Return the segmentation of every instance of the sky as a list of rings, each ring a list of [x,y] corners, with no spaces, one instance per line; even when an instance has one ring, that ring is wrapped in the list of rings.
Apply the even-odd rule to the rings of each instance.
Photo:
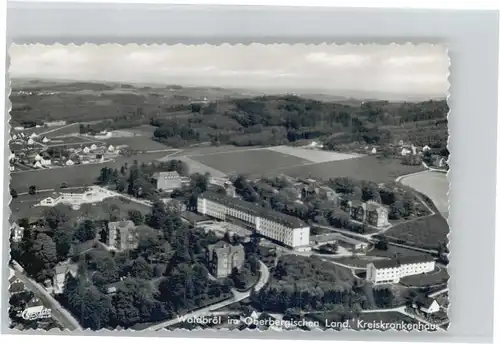
[[[306,91],[340,95],[346,91],[369,93],[387,93],[413,97],[445,97],[449,91],[448,76],[449,61],[446,49],[443,45],[420,44],[390,45],[314,45],[288,44],[266,45],[262,44],[240,45],[118,45],[114,44],[100,45],[36,45],[12,45],[9,50],[10,62],[9,73],[11,78],[59,79],[90,81],[107,81],[135,83],[172,84],[187,86],[210,86],[256,90],[275,90],[282,92]]]

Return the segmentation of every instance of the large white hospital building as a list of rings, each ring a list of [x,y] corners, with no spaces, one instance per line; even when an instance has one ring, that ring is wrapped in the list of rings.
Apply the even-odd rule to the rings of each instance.
[[[434,271],[435,267],[435,261],[433,257],[424,255],[417,256],[409,256],[386,260],[379,260],[371,262],[367,265],[366,280],[376,284],[386,284],[399,283],[400,279],[406,276],[415,275]]]
[[[310,227],[306,223],[295,217],[261,207],[252,203],[244,201],[221,194],[210,192],[206,192],[198,197],[197,204],[197,211],[202,214],[210,216],[223,221],[241,223],[258,234],[262,236],[275,241],[297,251],[310,251],[309,240]]]

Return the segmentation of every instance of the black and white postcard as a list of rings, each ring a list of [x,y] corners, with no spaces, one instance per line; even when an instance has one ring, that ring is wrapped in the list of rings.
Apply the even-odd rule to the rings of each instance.
[[[448,327],[448,257],[453,258],[448,249],[449,181],[448,119],[449,59],[445,44],[355,44],[143,45],[94,44],[72,45],[14,44],[9,47],[10,115],[10,211],[9,312],[10,329],[21,331],[34,329],[147,331],[174,330],[347,331],[445,331]]]

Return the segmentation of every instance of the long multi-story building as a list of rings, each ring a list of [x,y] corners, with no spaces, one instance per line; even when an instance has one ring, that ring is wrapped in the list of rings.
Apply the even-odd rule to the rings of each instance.
[[[376,284],[386,284],[399,283],[400,279],[406,276],[417,275],[434,271],[435,267],[435,261],[433,257],[424,255],[417,256],[410,256],[387,260],[379,260],[371,262],[367,265],[366,280]]]
[[[310,227],[303,221],[295,217],[261,207],[255,204],[221,194],[210,192],[206,192],[198,197],[197,204],[197,211],[202,214],[210,216],[223,221],[234,222],[244,226],[262,236],[298,251],[310,251],[309,240]]]

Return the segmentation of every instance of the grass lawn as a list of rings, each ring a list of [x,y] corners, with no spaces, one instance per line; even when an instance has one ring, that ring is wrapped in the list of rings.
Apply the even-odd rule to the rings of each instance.
[[[150,137],[144,136],[135,136],[133,137],[120,137],[105,139],[107,140],[102,140],[105,144],[110,145],[110,144],[115,146],[120,145],[127,145],[129,149],[140,151],[164,150],[169,148],[165,145],[154,140]]]
[[[242,173],[259,175],[266,171],[285,168],[300,165],[309,164],[309,161],[289,155],[288,155],[263,149],[261,150],[251,150],[236,152],[216,154],[192,157],[192,159],[226,173]]]
[[[379,183],[392,182],[399,176],[424,170],[422,166],[415,166],[403,165],[399,160],[391,159],[379,159],[373,156],[366,156],[357,158],[321,163],[312,165],[284,168],[278,172],[294,177],[309,177],[317,179],[326,180],[333,178],[346,176],[361,180],[370,180]]]
[[[71,210],[72,215],[75,219],[81,216],[94,219],[104,219],[109,220],[111,213],[117,216],[121,219],[128,219],[128,212],[131,210],[138,210],[145,214],[150,213],[151,209],[145,205],[117,197],[106,199],[102,202],[82,206],[79,210]],[[12,217],[15,220],[22,218],[39,218],[51,207],[34,207],[34,205],[44,198],[51,196],[57,196],[57,193],[49,192],[45,192],[34,195],[26,195],[20,196],[12,201],[11,205]]]
[[[434,249],[438,247],[441,244],[447,242],[447,236],[449,233],[449,227],[447,222],[440,214],[437,214],[410,222],[402,223],[391,228],[386,232],[384,234],[389,240],[400,241],[405,244],[418,247]]]
[[[412,256],[419,255],[420,253],[416,251],[409,249],[391,245],[390,244],[387,250],[379,250],[375,248],[375,247],[367,252],[366,251],[366,256],[381,257],[393,258],[397,255],[404,256]]]
[[[422,287],[429,286],[446,283],[449,279],[449,275],[446,269],[441,267],[437,267],[435,271],[427,274],[422,274],[410,276],[405,277],[401,279],[400,283],[407,286],[416,287]]]
[[[156,153],[150,153],[137,155],[129,157],[121,156],[110,162],[99,164],[78,165],[67,167],[51,169],[38,170],[16,173],[11,173],[11,187],[15,189],[19,192],[27,192],[29,185],[34,185],[39,189],[43,189],[58,188],[62,182],[66,182],[69,187],[74,186],[85,186],[92,185],[96,180],[99,175],[100,171],[103,167],[109,167],[119,169],[126,161],[130,166],[136,160],[140,163],[144,162],[147,163],[161,158],[168,154],[168,152],[160,152]]]

